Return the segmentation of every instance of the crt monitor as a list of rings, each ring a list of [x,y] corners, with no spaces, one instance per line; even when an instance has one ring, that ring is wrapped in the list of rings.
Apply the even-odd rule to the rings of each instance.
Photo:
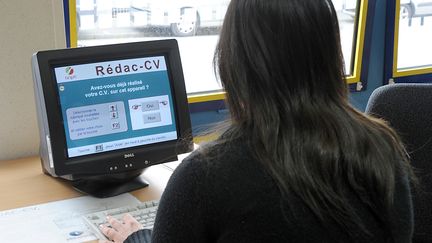
[[[109,197],[146,186],[140,175],[146,167],[157,164],[177,160],[177,154],[190,152],[193,146],[187,98],[178,46],[176,40],[160,40],[155,41],[55,50],[41,51],[34,54],[32,58],[33,75],[40,136],[40,155],[44,173],[71,181],[73,186],[78,190],[97,197]]]

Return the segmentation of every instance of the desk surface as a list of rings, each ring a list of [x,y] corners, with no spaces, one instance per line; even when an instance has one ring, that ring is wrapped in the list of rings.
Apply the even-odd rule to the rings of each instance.
[[[82,196],[83,194],[73,189],[69,182],[62,179],[52,177],[44,174],[42,170],[39,157],[32,157],[30,158],[6,161],[0,161],[0,193],[1,197],[0,204],[0,211],[50,202]],[[132,195],[142,201],[159,199],[173,171],[179,162],[172,162],[170,163],[157,165],[147,168],[141,176],[149,183],[148,187],[131,192]],[[187,155],[179,156],[180,161]],[[92,243],[98,241],[91,241]]]
[[[0,161],[0,193],[1,197],[0,204],[0,211],[60,200],[83,196],[83,194],[73,189],[68,181],[46,175],[42,171],[39,157],[32,157],[30,158],[6,161]],[[173,166],[167,166],[162,164],[150,167],[146,169],[142,176],[150,185],[150,186],[130,193],[142,201],[159,199],[173,170]]]

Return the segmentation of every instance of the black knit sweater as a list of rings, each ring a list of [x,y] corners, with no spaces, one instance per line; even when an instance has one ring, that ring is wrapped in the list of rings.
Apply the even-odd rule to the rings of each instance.
[[[266,173],[261,164],[252,157],[245,141],[237,141],[229,144],[217,145],[200,149],[184,160],[174,172],[170,179],[161,199],[152,235],[152,243],[188,242],[204,243],[209,242],[232,243],[279,242],[384,242],[393,242],[388,240],[390,233],[384,230],[378,220],[369,209],[353,196],[351,203],[372,236],[367,236],[360,231],[353,233],[354,237],[348,235],[336,224],[328,223],[324,224],[319,221],[308,207],[297,197],[293,195],[287,200],[283,200],[277,186],[270,175]],[[413,227],[412,205],[409,187],[406,177],[396,178],[395,207],[392,222],[392,232],[395,242],[411,242]],[[130,243],[145,242],[144,237],[149,231],[138,231],[129,237],[126,242]]]

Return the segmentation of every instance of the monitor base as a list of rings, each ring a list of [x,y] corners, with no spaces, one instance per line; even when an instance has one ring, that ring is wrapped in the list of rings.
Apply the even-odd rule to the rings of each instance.
[[[149,184],[139,176],[135,176],[137,177],[124,181],[123,179],[122,181],[104,180],[102,177],[100,180],[90,179],[81,179],[72,181],[72,185],[75,189],[79,191],[98,198],[103,198],[112,197],[124,193],[139,189],[148,186]]]

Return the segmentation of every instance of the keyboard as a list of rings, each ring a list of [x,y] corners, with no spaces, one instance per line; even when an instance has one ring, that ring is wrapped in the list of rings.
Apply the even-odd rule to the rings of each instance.
[[[90,213],[83,216],[84,220],[91,229],[99,239],[106,239],[106,237],[100,232],[99,225],[107,223],[106,218],[109,215],[121,221],[124,214],[127,213],[131,214],[144,228],[148,229],[152,229],[153,227],[156,214],[159,203],[159,200],[152,201],[148,201],[135,205],[130,205],[122,207],[116,208],[95,212]]]

